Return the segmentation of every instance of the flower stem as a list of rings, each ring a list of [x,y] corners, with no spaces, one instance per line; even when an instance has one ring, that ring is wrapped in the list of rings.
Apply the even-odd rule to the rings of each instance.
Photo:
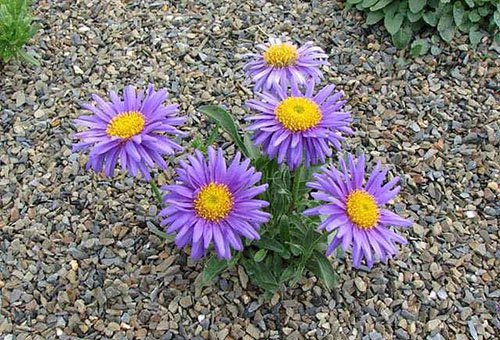
[[[153,194],[155,197],[159,204],[162,204],[162,197],[158,188],[154,180],[152,178],[150,181],[150,184]]]
[[[290,212],[294,210],[297,202],[299,193],[301,177],[302,177],[303,168],[302,163],[297,169],[294,174],[294,180],[292,188],[292,201],[290,207]]]

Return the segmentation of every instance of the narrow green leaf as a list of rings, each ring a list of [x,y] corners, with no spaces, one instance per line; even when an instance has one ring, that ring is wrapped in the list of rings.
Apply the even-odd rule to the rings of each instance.
[[[40,66],[40,63],[33,57],[26,52],[25,52],[22,48],[18,51],[22,58],[28,62],[36,66]]]
[[[220,107],[215,105],[207,105],[199,108],[200,111],[216,121],[231,137],[238,147],[241,152],[247,157],[249,157],[249,153],[246,147],[239,134],[238,129],[234,121],[229,114],[229,113]]]
[[[267,254],[267,249],[260,249],[254,256],[254,260],[255,262],[259,262],[263,261]]]
[[[300,245],[290,242],[289,241],[290,249],[291,251],[294,256],[298,256],[306,253],[306,249]]]
[[[333,290],[337,285],[338,280],[338,276],[333,269],[331,262],[321,253],[315,252],[308,263],[308,268],[319,278],[323,280],[328,290]]]
[[[212,256],[206,261],[205,266],[203,270],[202,277],[202,286],[206,285],[212,282],[214,278],[222,272],[229,267],[229,262],[225,260],[221,260],[219,261],[216,257]]]
[[[175,240],[175,235],[166,233],[157,229],[154,225],[148,223],[150,232],[151,232],[162,239],[173,241]]]
[[[249,157],[253,160],[255,160],[260,157],[261,153],[260,155],[259,149],[256,148],[253,144],[248,134],[247,133],[243,133],[243,141],[247,150],[249,154]]]
[[[393,35],[397,33],[401,27],[404,17],[399,13],[398,13],[393,16],[390,16],[386,15],[384,19],[384,25],[387,30],[389,34]]]
[[[422,39],[418,39],[413,42],[411,46],[410,53],[413,57],[424,55],[428,52],[430,46],[427,40]]]
[[[280,235],[281,242],[290,242],[290,225],[288,221],[288,219],[286,215],[283,215],[279,221]],[[279,246],[282,246],[281,243],[277,242],[281,245]]]
[[[281,243],[277,241],[264,236],[263,235],[260,239],[254,242],[257,247],[271,250],[279,253],[284,251],[285,249]]]
[[[376,3],[376,4],[371,7],[370,6],[370,11],[374,12],[382,9],[391,3],[394,0],[381,0]]]
[[[373,25],[380,21],[384,16],[383,12],[381,11],[377,11],[375,12],[369,12],[367,15],[366,20],[366,24],[369,25]]]
[[[347,0],[346,2],[347,4],[351,4],[352,5],[357,4],[363,1],[364,0]]]
[[[409,8],[411,12],[416,13],[420,12],[425,6],[427,2],[427,0],[410,0],[409,2],[408,0],[409,6]]]
[[[280,279],[279,277],[280,282],[285,282],[291,279],[295,272],[295,268],[293,266],[289,265],[281,274]]]

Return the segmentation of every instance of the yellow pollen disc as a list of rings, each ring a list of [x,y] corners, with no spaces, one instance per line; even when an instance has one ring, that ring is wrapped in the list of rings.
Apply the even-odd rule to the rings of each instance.
[[[216,222],[226,217],[227,217],[233,206],[233,197],[225,184],[217,184],[212,182],[200,190],[194,202],[194,206],[196,211],[199,216],[207,220]]]
[[[294,65],[298,58],[298,54],[296,46],[284,43],[283,44],[275,45],[270,46],[263,54],[263,56],[265,63],[271,66],[278,68],[283,68]]]
[[[379,211],[374,197],[365,191],[363,190],[354,190],[348,195],[346,203],[347,213],[351,221],[355,224],[360,228],[365,229],[370,229],[375,226],[379,219]]]
[[[279,103],[275,110],[276,119],[287,129],[293,132],[304,131],[317,126],[321,120],[322,115],[318,105],[314,101],[301,97],[289,97]]]
[[[106,132],[108,136],[112,137],[111,136],[123,138],[130,138],[140,133],[144,128],[145,124],[145,120],[143,115],[139,112],[126,112],[115,116],[107,126]]]

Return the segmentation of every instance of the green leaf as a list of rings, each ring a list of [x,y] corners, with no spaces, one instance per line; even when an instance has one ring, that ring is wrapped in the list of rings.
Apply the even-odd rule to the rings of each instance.
[[[157,229],[153,224],[148,224],[150,232],[151,232],[161,238],[164,239],[172,241],[176,240],[175,239],[175,235],[166,233]]]
[[[379,0],[374,6],[370,7],[370,11],[375,12],[373,11],[377,11],[381,9],[382,9],[392,2],[394,0]]]
[[[254,256],[254,260],[255,262],[259,262],[263,261],[267,254],[267,249],[260,249]]]
[[[234,256],[230,263],[226,260],[218,260],[214,255],[206,261],[205,266],[203,270],[202,275],[201,285],[204,286],[211,283],[215,277],[221,273],[228,268],[232,266],[238,261],[238,257]]]
[[[239,149],[246,157],[250,156],[248,151],[238,132],[238,129],[235,123],[227,111],[218,106],[214,105],[207,105],[199,108],[200,111],[216,121],[231,137],[237,145]]]
[[[474,0],[465,0],[465,2],[470,8],[474,8],[475,6]]]
[[[377,3],[378,0],[363,0],[362,4],[363,8],[367,8],[372,6],[376,3]]]
[[[434,9],[438,8],[440,2],[438,1],[440,0],[428,0],[428,5],[429,7]]]
[[[420,12],[425,6],[427,2],[427,0],[410,0],[409,2],[408,0],[410,10],[411,12],[416,13]]]
[[[291,251],[294,256],[298,256],[306,253],[306,249],[302,246],[301,245],[290,242],[289,241],[290,249]]]
[[[346,0],[347,4],[351,4],[352,5],[360,3],[360,2],[364,0],[347,0],[347,2]]]
[[[484,17],[490,14],[490,10],[489,6],[478,7],[478,12],[480,16]]]
[[[440,17],[437,28],[440,35],[443,40],[449,43],[452,39],[455,33],[455,27],[453,19],[453,17],[451,13],[447,13],[444,15]]]
[[[430,46],[427,40],[422,39],[418,39],[413,42],[411,46],[410,53],[413,57],[424,55],[428,52]]]
[[[465,10],[462,3],[460,2],[456,2],[453,6],[453,14],[454,20],[456,25],[459,26],[462,24],[464,17],[465,14]]]
[[[434,12],[427,12],[423,14],[423,20],[429,25],[433,27],[435,27],[437,24],[439,19],[436,13]]]
[[[465,20],[459,27],[458,25],[459,30],[464,33],[468,33],[474,25],[474,23],[468,20]]]
[[[279,230],[281,242],[290,242],[290,225],[288,219],[286,215],[282,215],[280,220],[279,223],[280,232]],[[282,246],[281,243],[277,242],[281,245],[279,246]]]
[[[367,15],[366,20],[366,24],[369,25],[373,25],[380,21],[384,16],[383,12],[381,11],[377,11],[375,12],[369,12]]]
[[[383,8],[384,15],[387,16],[394,16],[398,8],[397,2],[392,2],[391,4]]]
[[[248,151],[250,159],[255,160],[259,158],[261,154],[260,155],[259,149],[256,148],[253,144],[248,134],[247,133],[243,133],[243,141],[247,151]]]
[[[273,239],[268,238],[268,237],[263,236],[258,240],[253,243],[257,246],[257,247],[271,250],[275,252],[279,252],[280,253],[285,251],[285,249],[281,243]]]
[[[390,16],[386,15],[384,19],[384,25],[389,33],[389,34],[393,35],[397,32],[398,32],[401,27],[404,17],[399,13],[398,13],[393,16]]]
[[[289,265],[285,270],[281,272],[280,279],[279,277],[280,282],[285,282],[291,279],[293,276],[295,272],[295,268],[291,265]]]
[[[414,23],[418,21],[422,18],[423,12],[424,11],[417,12],[419,13],[414,13],[410,11],[410,12],[407,13],[407,17],[410,22]]]
[[[412,37],[413,32],[409,26],[404,26],[395,34],[392,37],[393,44],[399,49],[401,49],[408,45]]]
[[[474,11],[469,12],[469,20],[474,23],[480,21],[481,17],[478,13],[477,9],[472,10]]]
[[[500,13],[499,11],[495,11],[493,17],[493,19],[495,23],[498,27],[499,29],[500,27]]]
[[[323,280],[328,290],[333,290],[337,285],[338,280],[338,276],[334,270],[330,261],[321,253],[315,252],[308,263],[308,268],[319,278]]]
[[[476,45],[479,43],[483,36],[484,36],[482,32],[475,30],[471,26],[471,30],[469,32],[469,38],[471,42],[472,45]]]
[[[32,64],[36,66],[40,66],[40,63],[33,57],[27,53],[22,49],[21,50],[20,48],[19,53],[23,59]]]

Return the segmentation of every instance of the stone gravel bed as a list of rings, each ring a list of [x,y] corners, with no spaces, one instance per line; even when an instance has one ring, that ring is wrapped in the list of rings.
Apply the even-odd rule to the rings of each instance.
[[[341,1],[188,1],[37,0],[36,11],[42,27],[29,51],[43,64],[39,69],[14,63],[0,67],[0,339],[215,339],[219,340],[254,339],[433,339],[500,339],[500,226],[500,61],[486,37],[476,49],[471,49],[463,36],[442,47],[442,54],[414,59],[394,48],[384,30],[364,26],[360,13],[345,10]],[[271,36],[286,36],[298,42],[314,41],[328,52],[331,66],[324,68],[325,80],[345,92],[356,133],[345,144],[347,150],[366,153],[392,166],[392,173],[401,175],[403,188],[393,207],[398,212],[408,212],[415,226],[402,232],[409,242],[389,265],[377,264],[373,270],[353,270],[349,253],[333,262],[339,276],[339,288],[331,293],[310,273],[296,286],[279,292],[266,302],[240,266],[218,277],[212,287],[196,288],[204,262],[194,262],[184,253],[149,231],[150,225],[158,226],[157,207],[147,184],[118,171],[112,179],[85,171],[86,155],[71,154],[73,120],[82,113],[80,106],[93,92],[104,96],[109,89],[119,90],[129,83],[143,88],[149,82],[169,90],[171,103],[179,103],[182,114],[189,117],[184,129],[190,136],[182,143],[190,150],[189,141],[197,135],[205,136],[212,126],[196,109],[207,103],[223,104],[244,126],[245,102],[252,97],[251,86],[245,82],[243,55]],[[172,172],[154,172],[160,185],[172,180]],[[234,148],[223,135],[217,141],[230,150]]]

